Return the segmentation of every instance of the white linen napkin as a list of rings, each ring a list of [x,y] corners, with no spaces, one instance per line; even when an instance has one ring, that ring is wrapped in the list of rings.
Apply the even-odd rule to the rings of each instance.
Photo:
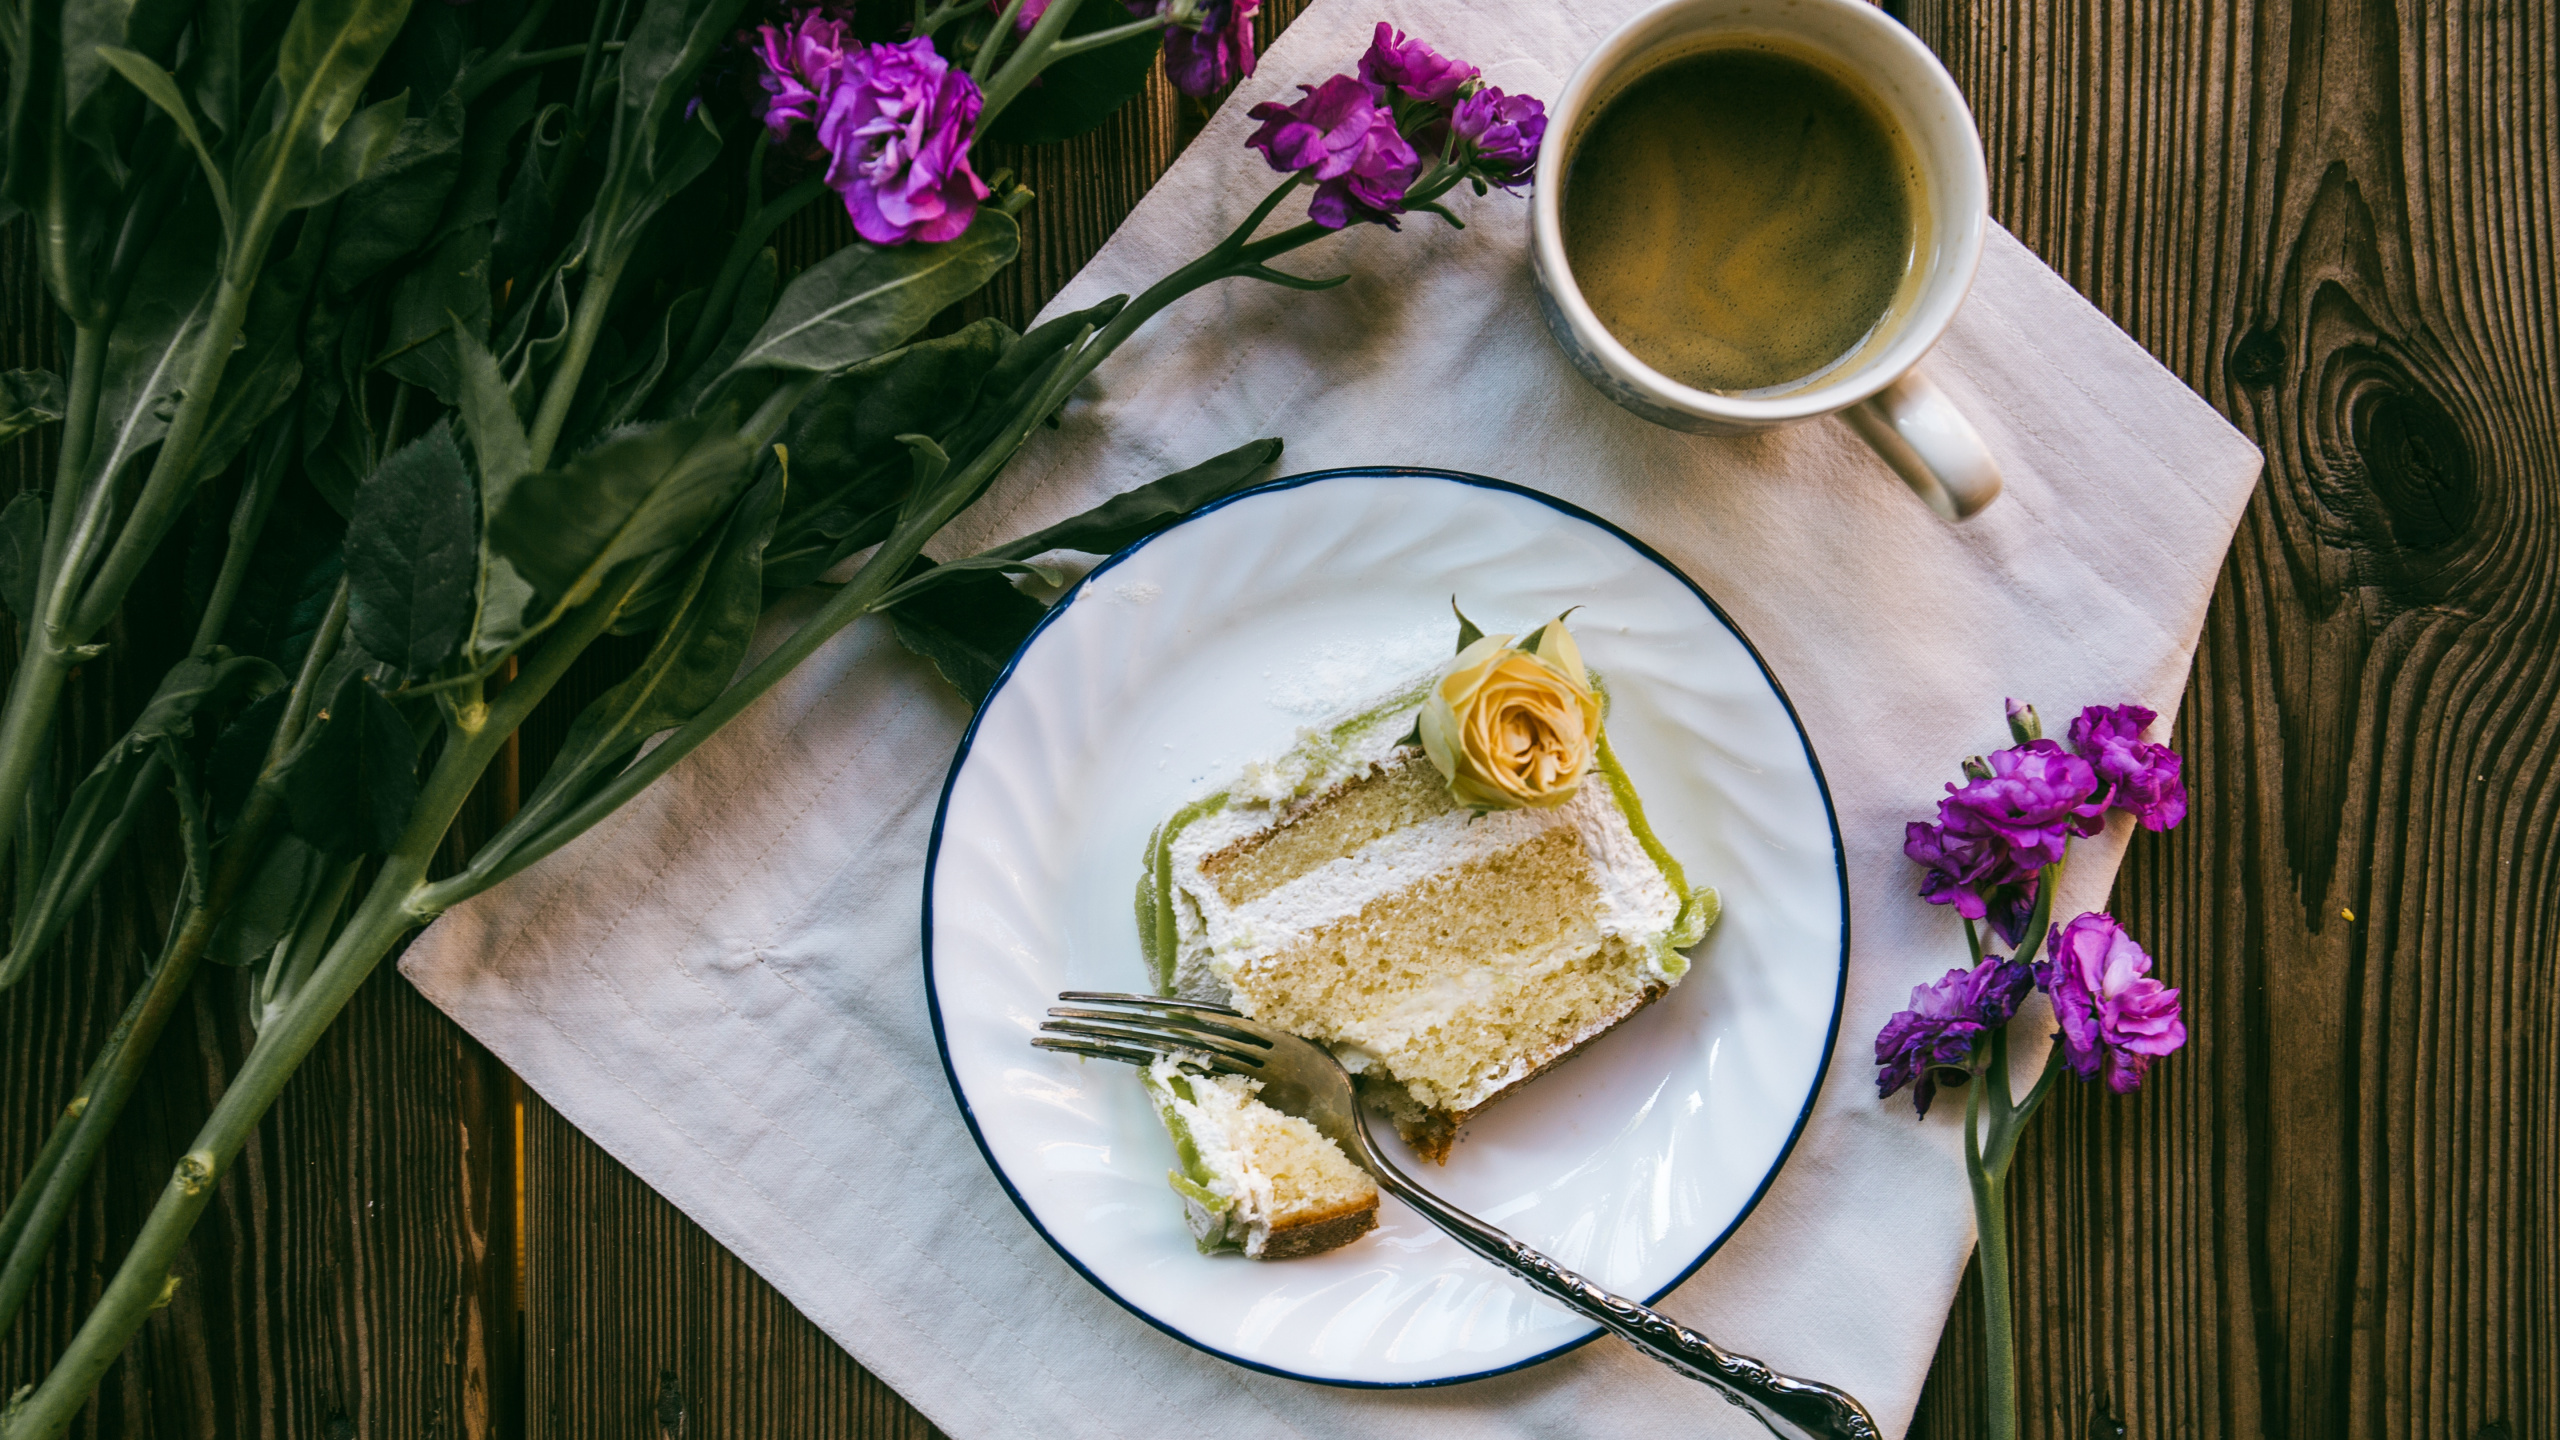
[[[1727,1345],[1859,1394],[1891,1433],[1906,1427],[1973,1238],[1955,1105],[1916,1123],[1905,1097],[1876,1101],[1870,1040],[1914,984],[1965,958],[1950,913],[1918,902],[1902,824],[1929,815],[1961,757],[2004,744],[2003,697],[2037,702],[2057,733],[2082,704],[2134,701],[2173,712],[2226,546],[2262,463],[2251,445],[2005,232],[1995,230],[1971,299],[1925,367],[1976,423],[2006,473],[2005,496],[1965,526],[1937,521],[1835,420],[1740,440],[1676,435],[1618,410],[1579,379],[1545,337],[1531,299],[1524,200],[1458,196],[1465,232],[1414,216],[1400,235],[1366,227],[1286,259],[1297,272],[1355,277],[1323,295],[1236,281],[1188,299],[1136,336],[938,549],[956,554],[1024,532],[1259,435],[1285,437],[1284,471],[1380,462],[1475,470],[1563,496],[1647,539],[1721,601],[1790,691],[1827,771],[1848,850],[1854,948],[1837,1056],[1806,1134],[1755,1214],[1662,1308]],[[1612,1435],[1761,1433],[1720,1398],[1609,1340],[1495,1380],[1407,1393],[1333,1389],[1261,1375],[1209,1358],[1150,1328],[1075,1275],[1016,1212],[969,1140],[930,1039],[918,957],[921,875],[936,799],[968,707],[872,622],[851,628],[662,782],[572,847],[430,928],[401,963],[409,978],[571,1120],[769,1279],[853,1354],[954,1436]],[[1211,245],[1274,181],[1244,140],[1249,105],[1352,66],[1380,17],[1482,67],[1491,83],[1551,98],[1583,54],[1639,0],[1485,6],[1463,0],[1317,0],[1052,309],[1136,291]],[[2057,915],[2103,905],[2126,835],[2125,821],[2078,851]]]

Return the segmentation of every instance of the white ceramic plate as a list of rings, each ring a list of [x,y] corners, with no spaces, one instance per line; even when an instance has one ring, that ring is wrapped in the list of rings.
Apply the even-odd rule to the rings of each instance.
[[[1212,507],[1113,558],[1079,583],[1017,655],[962,742],[945,790],[926,881],[925,963],[934,1022],[954,1091],[990,1164],[1030,1220],[1076,1269],[1142,1318],[1204,1350],[1261,1370],[1339,1385],[1414,1386],[1474,1378],[1546,1359],[1591,1338],[1596,1328],[1461,1249],[1390,1198],[1372,1235],[1321,1257],[1273,1263],[1197,1255],[1166,1177],[1173,1151],[1129,1069],[1035,1051],[1028,1042],[1058,991],[1147,989],[1132,912],[1142,846],[1160,818],[1334,709],[1446,657],[1454,640],[1453,593],[1486,630],[1521,630],[1573,605],[1576,638],[1613,697],[1607,726],[1658,832],[1694,880],[1720,889],[1724,915],[1671,995],[1469,1126],[1445,1169],[1417,1166],[1436,1191],[1619,1293],[1656,1298],[1695,1270],[1747,1214],[1791,1148],[1830,1056],[1847,949],[1846,895],[1835,824],[1817,763],[1785,698],[1749,644],[1697,587],[1638,542],[1565,503],[1499,482],[1438,472],[1354,469],[1283,480]]]

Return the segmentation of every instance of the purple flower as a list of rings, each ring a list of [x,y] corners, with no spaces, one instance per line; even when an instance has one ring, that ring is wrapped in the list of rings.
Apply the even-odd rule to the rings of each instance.
[[[1436,103],[1456,95],[1463,85],[1481,74],[1475,66],[1441,56],[1426,43],[1409,39],[1383,20],[1377,25],[1372,45],[1358,64],[1359,78],[1378,88],[1383,100],[1392,89],[1413,100]]]
[[[1318,182],[1308,213],[1319,224],[1336,230],[1356,220],[1381,219],[1393,229],[1406,189],[1420,169],[1420,158],[1368,84],[1347,75],[1335,75],[1319,86],[1300,86],[1304,98],[1289,106],[1267,101],[1253,108],[1248,116],[1264,123],[1245,143],[1264,152],[1274,170],[1305,172]]]
[[[1477,171],[1487,180],[1506,189],[1530,179],[1547,124],[1543,102],[1529,95],[1507,95],[1498,88],[1487,86],[1461,99],[1455,110],[1452,123],[1459,139],[1473,149]]]
[[[1949,797],[1940,802],[1939,824],[1912,822],[1906,826],[1906,855],[1929,870],[1919,894],[1932,904],[1951,904],[1967,919],[1988,920],[2013,945],[2031,904],[2039,870],[2061,860],[2071,834],[2092,835],[2103,825],[2104,805],[2096,796],[2101,784],[2091,764],[2049,740],[2038,740],[1984,757],[1988,775],[1947,786]]]
[[[926,37],[856,48],[845,54],[817,125],[817,136],[831,157],[824,179],[842,194],[856,231],[874,244],[950,240],[965,231],[988,190],[969,167],[969,147],[983,98],[975,81],[943,59]]]
[[[2034,981],[2030,967],[1994,954],[1969,971],[1951,968],[1939,981],[1913,988],[1910,1009],[1894,1013],[1875,1041],[1880,1100],[1910,1085],[1918,1113],[1925,1117],[1940,1081],[1960,1086],[1968,1079],[1967,1065],[1976,1042],[2010,1018]]]
[[[825,108],[848,47],[859,50],[859,42],[850,39],[846,22],[826,17],[820,10],[802,10],[784,25],[760,25],[751,40],[762,67],[757,80],[768,97],[763,118],[775,142],[782,141],[795,123],[815,124]]]
[[[2139,1087],[2152,1060],[2180,1049],[2187,1037],[2180,1015],[2179,993],[2148,977],[2153,960],[2109,914],[2091,911],[2052,929],[2036,974],[2037,983],[2051,996],[2057,1014],[2066,1067],[2084,1081],[2102,1073],[2110,1089],[2121,1095]]]
[[[1143,15],[1176,6],[1178,19],[1165,34],[1163,53],[1168,77],[1183,94],[1206,98],[1255,71],[1253,22],[1262,0],[1206,0],[1191,8],[1182,0],[1131,0],[1130,8]],[[1179,18],[1182,8],[1193,9],[1187,19]]]
[[[2177,826],[2187,814],[2187,796],[2180,777],[2182,758],[2168,746],[2143,742],[2140,733],[2157,718],[2154,711],[2135,705],[2088,708],[2068,728],[2071,747],[2090,762],[2099,777],[2110,785],[2107,805],[2132,813],[2143,828],[2157,832]]]

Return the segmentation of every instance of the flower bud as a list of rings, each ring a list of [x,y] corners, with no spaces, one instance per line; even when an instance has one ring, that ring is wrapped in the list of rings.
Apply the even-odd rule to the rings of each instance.
[[[2006,701],[2006,713],[2010,729],[2015,743],[2023,745],[2043,737],[2040,721],[2033,707],[2011,698]]]

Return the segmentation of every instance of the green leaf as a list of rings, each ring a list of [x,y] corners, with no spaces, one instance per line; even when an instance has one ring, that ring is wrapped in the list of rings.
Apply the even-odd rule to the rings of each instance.
[[[460,363],[450,337],[461,335],[477,340],[486,335],[491,311],[488,284],[488,238],[486,225],[447,236],[393,287],[389,328],[378,364],[394,376],[430,390],[441,404],[458,408],[461,385]]]
[[[779,510],[785,484],[778,473],[756,484],[733,510],[718,540],[690,568],[667,623],[633,673],[586,708],[573,723],[541,785],[525,803],[519,835],[531,838],[554,816],[573,808],[653,735],[686,723],[721,694],[745,657],[762,607],[761,557]]]
[[[1204,506],[1246,488],[1279,457],[1284,443],[1275,437],[1250,442],[1190,468],[1113,497],[1100,506],[1011,543],[983,552],[990,558],[1022,560],[1057,549],[1107,555],[1163,529]]]
[[[708,298],[704,290],[696,289],[679,296],[666,310],[653,354],[646,348],[636,353],[648,362],[617,378],[607,392],[608,409],[599,429],[615,429],[643,418],[648,402],[668,374],[668,368],[677,358],[677,348],[691,331]]]
[[[974,705],[982,702],[1011,657],[1046,613],[1046,607],[1020,592],[999,574],[979,570],[925,588],[893,607],[890,612],[897,638],[911,651],[932,661],[939,672]],[[932,573],[931,562],[921,558],[908,583],[917,575]]]
[[[909,487],[912,461],[896,437],[910,432],[945,437],[966,417],[992,367],[1021,338],[1002,322],[989,317],[949,335],[911,344],[833,377],[795,410],[783,437],[794,475],[777,534],[765,560],[769,594],[812,582],[846,556],[884,538]]]
[[[366,177],[347,192],[337,211],[322,280],[332,294],[345,295],[418,249],[431,235],[462,170],[465,114],[460,96],[448,93],[426,115],[404,118],[386,154]]]
[[[316,281],[329,245],[327,215],[306,216],[291,252],[280,262],[270,262],[252,294],[237,349],[226,366],[199,443],[198,482],[210,479],[226,468],[264,422],[290,399],[302,376],[300,349],[305,300]]]
[[[481,555],[480,588],[467,661],[474,667],[484,665],[516,644],[524,634],[524,619],[536,599],[532,586],[524,579],[512,563],[489,548],[484,540]]]
[[[529,73],[519,80],[502,85],[469,111],[462,142],[460,171],[432,239],[441,240],[456,232],[498,223],[510,175],[519,169],[538,169],[534,157],[558,147],[545,143],[539,126],[524,148],[527,159],[517,162],[515,140],[519,133],[542,112],[539,73]]]
[[[61,418],[64,400],[62,381],[50,372],[35,370],[13,370],[0,375],[0,445]]]
[[[491,526],[492,544],[559,613],[593,595],[608,573],[626,562],[690,544],[728,505],[748,479],[754,453],[728,416],[689,417],[613,435],[563,468],[530,476],[511,489]]]
[[[629,113],[643,175],[662,175],[668,172],[661,153],[669,128],[682,125],[681,110],[696,93],[696,77],[706,60],[729,37],[745,0],[646,0],[623,48],[619,69],[620,102]]]
[[[478,529],[472,484],[448,422],[440,421],[417,440],[390,455],[358,491],[346,538],[350,628],[368,653],[412,681],[428,676],[458,648],[472,617],[479,580]]]
[[[363,87],[398,34],[410,8],[406,0],[301,0],[287,25],[276,57],[276,74],[291,105],[307,114],[323,146],[334,141],[352,114]]]
[[[945,307],[975,292],[1018,253],[1019,233],[1013,221],[998,210],[984,207],[963,235],[946,243],[883,247],[856,242],[797,276],[782,295],[771,316],[730,369],[770,368],[822,373],[842,370],[903,343]]]
[[[96,54],[174,121],[179,133],[197,157],[221,221],[227,242],[235,236],[235,224],[229,191],[223,171],[208,148],[174,76],[147,56],[117,46],[96,46]]]
[[[1453,594],[1451,603],[1453,612],[1459,621],[1459,630],[1455,652],[1462,652],[1482,638],[1484,633],[1459,607]]]
[[[511,395],[487,346],[457,321],[455,339],[457,363],[457,404],[478,467],[483,510],[494,515],[510,490],[531,468],[529,441]]]
[[[204,952],[207,958],[226,965],[245,966],[262,961],[291,930],[316,894],[330,866],[326,857],[294,834],[279,836],[216,926]]]
[[[237,126],[240,111],[242,31],[245,27],[248,0],[208,0],[197,17],[197,39],[189,66],[192,73],[192,94],[211,124],[227,134]]]
[[[108,342],[88,468],[91,477],[110,482],[166,433],[207,318],[221,248],[209,209],[188,205],[164,223],[138,271]]]
[[[203,707],[239,696],[271,694],[284,684],[280,671],[263,659],[216,651],[209,657],[192,657],[173,665],[133,726],[114,743],[73,793],[62,814],[40,879],[19,907],[8,956],[0,961],[0,987],[12,983],[56,936],[89,894],[132,832],[154,789],[155,777],[167,767],[168,742],[189,737]]]
[[[40,494],[26,490],[12,498],[5,508],[0,508],[0,601],[24,627],[34,620],[47,503]]]
[[[319,152],[314,163],[297,177],[299,182],[284,192],[288,205],[303,209],[336,198],[376,172],[390,156],[406,119],[407,99],[405,92],[356,113],[339,131],[335,139]]]
[[[406,93],[357,114],[361,93],[406,18],[410,0],[299,0],[280,40],[274,73],[255,108],[269,116],[267,131],[232,169],[229,179],[234,201],[243,211],[244,238],[254,248],[286,212],[321,202],[346,190],[386,157],[406,113]]]
[[[269,512],[223,634],[222,641],[240,653],[262,655],[288,672],[296,669],[332,599],[343,570],[344,519],[306,478],[288,470]]]
[[[45,866],[31,893],[21,898],[12,923],[8,953],[0,959],[0,989],[16,982],[59,935],[129,837],[153,791],[152,781],[164,764],[156,747],[118,745],[113,747],[73,792],[56,826]]]
[[[86,144],[115,187],[125,187],[132,178],[126,163],[143,112],[134,90],[112,83],[117,72],[101,52],[109,48],[129,49],[150,56],[173,56],[190,8],[180,0],[76,0],[44,9],[59,10],[63,109],[69,132]],[[84,157],[70,159],[75,168],[90,168]],[[22,11],[36,7],[10,7]]]
[[[1047,145],[1094,130],[1143,89],[1153,69],[1163,34],[1159,30],[1061,61],[1040,72],[1037,83],[1019,94],[988,129],[985,140],[1000,144]],[[1068,22],[1060,38],[1067,39],[1130,23],[1131,15],[1122,6],[1102,0],[1085,0]]]
[[[417,740],[400,711],[357,670],[351,668],[304,731],[284,763],[279,776],[293,832],[323,852],[341,856],[388,852],[395,846],[417,797]]]
[[[692,412],[716,379],[727,373],[741,352],[770,315],[779,283],[777,251],[769,247],[759,252],[739,287],[727,324],[707,359],[679,383],[663,412],[673,416]]]
[[[218,734],[208,752],[205,774],[213,830],[218,833],[228,828],[248,798],[265,763],[273,736],[290,698],[290,691],[280,690],[264,696],[242,709]]]

